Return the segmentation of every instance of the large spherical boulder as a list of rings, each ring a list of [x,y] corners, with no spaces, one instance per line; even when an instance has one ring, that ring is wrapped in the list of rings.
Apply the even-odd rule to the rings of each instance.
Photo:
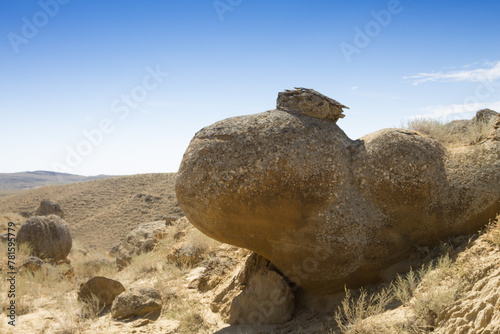
[[[451,148],[416,132],[397,129],[385,129],[353,141],[337,126],[336,121],[310,111],[303,113],[278,109],[264,113],[227,119],[206,127],[196,134],[185,153],[177,177],[176,191],[179,204],[189,220],[204,233],[219,241],[250,249],[267,258],[294,283],[308,291],[320,293],[341,291],[345,285],[353,287],[373,283],[384,277],[390,267],[407,258],[412,245],[433,245],[450,236],[476,232],[500,210],[500,142],[489,139],[477,145]],[[314,93],[314,101],[317,106],[318,95]],[[280,105],[286,105],[281,96]]]
[[[69,228],[65,221],[58,216],[54,215],[47,216],[35,216],[27,220],[20,228],[17,234],[17,240],[19,244],[24,243],[29,245],[32,255],[36,256],[42,259],[51,259],[55,261],[64,260],[70,252],[72,245],[72,239]]]

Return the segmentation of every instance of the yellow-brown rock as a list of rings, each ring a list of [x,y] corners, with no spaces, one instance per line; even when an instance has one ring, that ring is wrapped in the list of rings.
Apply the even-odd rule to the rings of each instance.
[[[449,148],[416,132],[397,129],[385,129],[352,141],[336,124],[337,117],[325,117],[322,112],[316,116],[311,110],[318,105],[318,95],[314,92],[313,105],[308,106],[302,89],[300,102],[289,110],[277,109],[264,113],[227,119],[204,128],[195,135],[186,152],[178,173],[176,192],[179,203],[190,222],[209,236],[220,241],[249,249],[267,258],[294,283],[310,292],[329,293],[342,290],[345,285],[353,287],[373,283],[382,278],[388,268],[406,258],[412,245],[432,245],[449,236],[475,232],[500,210],[500,142],[490,139],[473,146]],[[282,94],[278,105],[288,105]],[[297,112],[297,106],[308,111],[303,113]],[[335,101],[325,97],[325,104]]]

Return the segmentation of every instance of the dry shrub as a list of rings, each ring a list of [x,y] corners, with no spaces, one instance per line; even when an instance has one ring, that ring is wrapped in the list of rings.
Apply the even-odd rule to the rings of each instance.
[[[412,333],[426,333],[434,330],[435,326],[435,320],[444,309],[452,304],[456,301],[465,285],[464,280],[463,269],[467,265],[464,263],[455,263],[446,252],[436,260],[422,266],[418,272],[418,278],[420,282],[414,294],[414,298],[410,304],[414,312],[414,316],[410,318],[406,319],[406,323],[402,324],[402,328]]]
[[[471,122],[461,130],[459,130],[448,125],[440,120],[425,118],[417,118],[410,120],[405,124],[403,124],[403,128],[419,132],[441,142],[446,145],[453,146],[473,145],[487,138],[493,129],[493,126],[495,122],[495,117],[492,117],[489,122]]]
[[[83,256],[76,259],[72,262],[75,272],[77,276],[91,277],[98,276],[107,276],[112,273],[116,272],[116,265],[110,260],[103,255],[97,253],[87,256]]]
[[[180,322],[177,332],[186,334],[195,333],[210,333],[209,329],[210,327],[203,316],[203,308],[199,300],[186,296],[181,296],[174,292],[176,290],[172,290],[168,298],[169,301],[163,311],[167,318],[176,320]]]
[[[180,324],[178,328],[178,333],[184,333],[188,334],[193,333],[212,333],[209,330],[209,324],[205,320],[198,310],[189,309],[180,320]]]
[[[134,279],[142,278],[146,274],[150,274],[158,272],[164,272],[168,268],[170,268],[169,264],[166,261],[167,255],[169,250],[175,242],[171,234],[168,234],[164,236],[164,238],[159,240],[155,247],[153,251],[133,256],[131,260],[131,264],[124,270],[133,272]]]
[[[361,288],[358,297],[353,297],[351,290],[345,289],[346,294],[341,303],[341,305],[336,311],[334,316],[338,329],[343,333],[360,333],[366,330],[363,320],[371,316],[384,312],[387,306],[392,301],[391,290],[386,288],[381,289],[378,293],[372,294],[368,294],[365,289]]]
[[[167,254],[167,259],[170,263],[174,263],[181,268],[188,269],[192,268],[196,266],[212,257],[216,256],[216,250],[221,244],[213,239],[209,238],[198,230],[191,227],[184,235],[184,241],[181,241],[172,247]]]
[[[166,264],[162,271],[156,273],[154,288],[157,289],[162,297],[162,299],[164,306],[168,306],[170,300],[177,294],[174,293],[180,289],[180,285],[184,283],[180,279],[183,273],[178,267],[172,264]]]
[[[346,294],[339,307],[334,314],[334,319],[340,332],[345,334],[364,333],[423,333],[433,330],[435,325],[435,320],[439,314],[459,297],[461,292],[468,286],[470,280],[468,274],[470,263],[466,261],[453,262],[449,255],[450,249],[446,243],[435,250],[444,255],[423,265],[416,271],[411,270],[404,275],[398,275],[390,285],[370,294],[362,288],[356,292],[357,297],[353,297],[353,293],[346,289]],[[392,301],[398,301],[411,307],[414,315],[400,324],[380,323],[364,319],[383,313]]]
[[[161,271],[156,271],[153,287],[158,290],[162,298],[162,315],[169,319],[177,320],[181,324],[175,333],[209,333],[209,327],[203,317],[203,306],[200,300],[193,298],[186,293],[182,293],[183,289],[182,287],[185,283],[184,277],[185,271],[174,264],[169,263],[164,266]]]
[[[486,228],[485,232],[486,236],[485,235],[485,240],[494,245],[499,246],[500,246],[500,215],[498,215],[495,220],[490,221]]]
[[[58,308],[52,312],[51,312],[56,324],[57,324],[57,328],[54,328],[54,332],[58,334],[78,334],[82,333],[84,328],[86,327],[84,323],[85,322],[77,312],[78,307],[79,303],[74,299],[70,296],[64,296],[60,295],[62,296],[58,296],[56,304],[57,304]]]
[[[221,245],[221,243],[207,236],[197,229],[191,229],[186,236],[185,240],[187,244],[193,246],[198,253],[204,254],[204,257],[208,257],[209,255],[213,255],[216,248]]]
[[[44,297],[50,297],[60,295],[71,291],[74,287],[74,283],[66,278],[65,274],[71,266],[64,264],[55,266],[47,263],[38,271],[32,272],[24,269],[20,270],[24,260],[28,258],[31,250],[29,244],[21,244],[16,252],[16,268],[17,272],[16,279],[16,288],[15,295],[17,315],[29,314],[37,309],[37,299]],[[1,279],[2,283],[0,286],[2,292],[8,290],[7,281],[8,275],[7,271],[2,271]],[[2,311],[10,302],[6,293],[2,302]]]
[[[36,291],[36,287],[32,286],[29,282],[19,275],[16,275],[15,290],[16,315],[18,316],[27,314],[31,313],[36,310],[36,304],[35,306],[36,297],[38,297],[38,292]],[[1,276],[2,283],[3,283],[0,287],[2,288],[2,292],[8,292],[10,283],[6,280],[10,277],[5,271]],[[10,305],[10,299],[7,293],[5,293],[1,306],[2,313],[8,314],[7,309]]]
[[[80,309],[79,316],[79,320],[88,319],[92,321],[98,318],[102,313],[105,310],[106,306],[102,303],[98,297],[91,293],[91,297],[85,299],[85,302],[79,302]]]
[[[417,287],[420,280],[419,275],[411,269],[406,275],[398,275],[392,284],[392,291],[394,299],[404,304],[408,303],[412,297],[414,292]]]
[[[36,309],[35,304],[35,300],[39,294],[37,287],[33,283],[38,284],[40,280],[40,275],[35,276],[28,272],[16,274],[15,287],[16,315],[28,314],[32,312]],[[18,248],[16,247],[15,271],[19,271],[24,260],[28,258],[31,251],[31,248],[29,244],[20,244]],[[10,283],[6,280],[11,276],[6,271],[2,271],[1,286],[2,292],[9,290]],[[9,306],[10,300],[7,293],[2,303],[2,313]]]
[[[413,306],[416,318],[419,328],[431,331],[434,329],[436,319],[443,310],[454,303],[457,298],[458,288],[455,284],[445,285],[439,285],[432,289],[430,288],[419,296],[416,299]]]
[[[437,139],[444,137],[443,128],[444,123],[439,120],[427,118],[416,118],[408,121],[402,127],[406,129],[419,132]]]

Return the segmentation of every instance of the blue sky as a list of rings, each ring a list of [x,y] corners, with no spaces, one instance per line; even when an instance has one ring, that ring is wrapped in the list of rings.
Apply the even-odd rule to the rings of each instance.
[[[447,120],[472,117],[476,110],[487,107],[500,111],[500,2],[496,0],[462,1],[401,0],[381,1],[350,1],[346,0],[290,1],[233,0],[149,1],[45,0],[35,1],[1,0],[0,5],[0,114],[0,173],[43,169],[87,175],[104,174],[128,174],[176,171],[190,140],[199,129],[221,119],[274,109],[277,92],[296,86],[313,88],[350,107],[339,126],[353,139],[383,128],[400,126],[402,121],[419,115]]]

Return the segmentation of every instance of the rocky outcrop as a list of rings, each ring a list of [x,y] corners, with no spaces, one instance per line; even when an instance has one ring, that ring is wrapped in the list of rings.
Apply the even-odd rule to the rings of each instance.
[[[119,244],[118,248],[113,250],[116,255],[116,263],[119,269],[122,269],[131,263],[132,256],[152,251],[159,240],[163,238],[166,232],[167,227],[170,225],[170,220],[167,224],[165,221],[157,221],[143,224],[133,230],[127,235],[126,239]]]
[[[491,247],[490,243],[481,238],[468,245],[467,250],[457,256],[457,263],[466,263],[466,268],[464,272],[467,273],[467,280],[462,283],[462,290],[455,301],[446,305],[442,311],[436,314],[434,333],[442,334],[455,333],[469,333],[473,334],[486,333],[500,333],[500,299],[498,293],[500,290],[500,252],[497,246]],[[446,289],[446,282],[444,282],[442,289]]]
[[[444,124],[443,129],[449,135],[460,135],[467,134],[467,132],[474,133],[480,133],[482,127],[488,127],[500,116],[497,112],[490,109],[483,109],[478,111],[472,119],[468,120],[455,120],[448,123]]]
[[[443,334],[450,333],[500,333],[500,312],[496,311],[500,306],[500,300],[498,293],[500,286],[500,269],[496,269],[485,278],[480,279],[466,295],[457,301],[438,316],[436,322],[440,328],[434,332]]]
[[[290,287],[285,281],[281,275],[274,270],[272,264],[266,259],[254,253],[248,257],[243,266],[237,267],[231,277],[216,291],[214,300],[211,304],[211,310],[214,312],[219,312],[225,321],[232,325],[241,324],[254,325],[274,323],[284,323],[290,320],[295,306],[295,297]]]
[[[199,291],[203,293],[215,289],[222,282],[227,274],[233,271],[238,261],[237,259],[230,257],[224,257],[218,256],[209,258],[206,262],[206,267],[198,267],[193,270],[199,270],[194,277],[190,277],[190,281],[188,287]]]
[[[62,218],[64,218],[64,212],[61,208],[59,204],[48,199],[43,199],[35,213],[35,216],[46,216],[54,214]]]
[[[472,118],[471,122],[476,123],[480,123],[480,122],[484,123],[488,123],[493,118],[495,118],[500,114],[495,111],[490,109],[480,109],[476,114],[474,118]]]
[[[388,268],[407,258],[412,245],[434,245],[446,237],[476,232],[500,210],[500,143],[490,139],[476,145],[451,148],[416,132],[398,129],[384,129],[353,141],[337,126],[335,117],[322,117],[307,109],[317,105],[322,116],[322,104],[334,103],[312,92],[302,90],[280,95],[277,109],[264,113],[227,119],[206,127],[196,134],[185,153],[178,173],[176,190],[179,203],[190,222],[209,236],[220,241],[252,250],[267,258],[294,283],[310,292],[327,293],[377,282],[387,274]],[[299,112],[303,102],[287,101],[287,96],[298,101],[316,101]]]
[[[493,127],[493,131],[491,133],[489,137],[489,139],[497,141],[500,141],[500,115],[497,115],[496,120]]]
[[[93,299],[97,298],[99,305],[103,307],[111,306],[116,297],[120,294],[125,291],[124,287],[120,282],[105,277],[97,276],[92,278],[88,281],[86,283],[82,283],[78,292],[78,299],[86,303],[92,303]]]
[[[150,288],[132,288],[117,296],[112,305],[111,310],[111,314],[114,319],[123,319],[135,316],[142,316],[155,314],[160,312],[162,308],[162,302],[160,294],[156,289]]]
[[[42,259],[50,259],[54,261],[65,260],[70,251],[72,246],[72,239],[69,228],[65,221],[58,216],[54,215],[48,216],[35,216],[27,220],[20,228],[17,234],[17,239],[18,243],[25,243],[29,244],[31,254]]]

